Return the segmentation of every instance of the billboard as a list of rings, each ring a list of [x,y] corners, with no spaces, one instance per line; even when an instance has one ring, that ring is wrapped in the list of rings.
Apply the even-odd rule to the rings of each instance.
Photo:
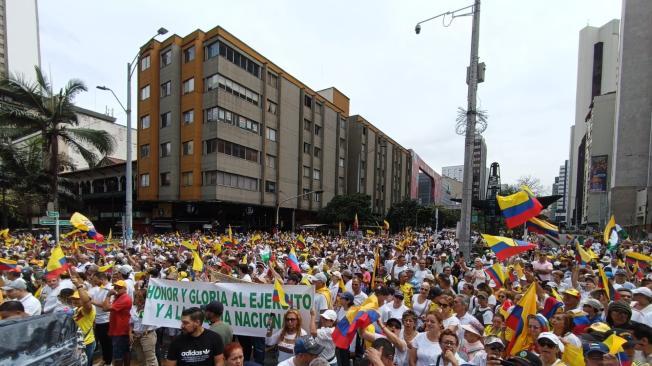
[[[589,192],[594,193],[606,192],[607,188],[608,157],[607,155],[602,155],[598,156],[591,156],[591,162],[589,178]]]

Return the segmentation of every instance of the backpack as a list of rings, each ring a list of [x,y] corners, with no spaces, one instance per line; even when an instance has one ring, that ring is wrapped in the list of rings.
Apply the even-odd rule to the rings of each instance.
[[[484,310],[479,310],[479,309],[474,312],[473,316],[478,320],[480,324],[484,327],[485,325],[484,321],[483,316],[486,312],[491,312],[491,308],[488,308]]]

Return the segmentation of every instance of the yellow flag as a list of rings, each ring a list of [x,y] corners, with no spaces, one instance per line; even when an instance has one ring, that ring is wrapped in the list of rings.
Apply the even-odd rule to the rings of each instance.
[[[214,244],[213,248],[216,254],[219,255],[222,251],[222,243],[219,241]]]
[[[193,254],[193,265],[192,267],[193,271],[198,272],[202,272],[203,270],[204,265],[202,260],[198,253],[199,252],[197,252],[193,250],[192,252]]]
[[[584,366],[585,364],[583,353],[583,351],[581,348],[569,343],[565,343],[565,349],[562,355],[562,361],[566,363],[569,366]]]
[[[110,263],[110,264],[103,266],[102,266],[98,268],[98,272],[105,272],[114,267],[114,263]]]
[[[248,254],[244,254],[241,261],[241,264],[248,264],[247,255]]]
[[[188,240],[185,240],[181,242],[181,245],[193,251],[197,250],[197,244],[192,242]]]
[[[604,237],[604,243],[609,243],[609,237],[610,239],[612,229],[615,228],[616,223],[615,221],[615,217],[612,215],[604,230],[603,239]]]

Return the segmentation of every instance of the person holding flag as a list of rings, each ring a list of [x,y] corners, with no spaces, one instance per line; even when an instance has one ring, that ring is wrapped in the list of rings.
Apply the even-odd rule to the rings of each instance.
[[[265,343],[269,350],[274,347],[278,348],[278,362],[280,363],[294,356],[294,347],[296,340],[300,337],[306,336],[307,332],[302,327],[302,321],[300,312],[295,309],[289,309],[284,315],[281,329],[280,329],[273,333],[273,314],[268,318],[266,335],[265,339]]]

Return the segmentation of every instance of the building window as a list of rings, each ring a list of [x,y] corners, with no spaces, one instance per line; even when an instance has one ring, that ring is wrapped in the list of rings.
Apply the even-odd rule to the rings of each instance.
[[[304,130],[309,131],[313,130],[312,129],[312,124],[310,120],[304,119]]]
[[[260,129],[260,124],[257,122],[244,117],[227,110],[223,109],[219,107],[213,107],[206,110],[206,122],[212,122],[219,121],[236,126],[254,133],[259,135]]]
[[[204,171],[202,177],[202,185],[206,186],[211,185],[216,185],[217,181],[217,171]]]
[[[185,186],[192,186],[193,184],[193,173],[191,172],[182,172],[182,185]]]
[[[339,159],[339,167],[344,167],[345,159],[341,157]]]
[[[266,154],[266,166],[270,168],[276,168],[276,157],[272,155]]]
[[[216,153],[217,151],[218,140],[216,139],[205,140],[205,153],[207,154]]]
[[[309,154],[311,153],[311,145],[308,143],[304,142],[303,148],[303,152]]]
[[[140,152],[141,158],[148,157],[150,153],[150,146],[149,144],[145,144],[140,146]]]
[[[277,104],[273,102],[268,99],[267,102],[267,111],[272,114],[275,115],[277,114]]]
[[[317,202],[321,202],[322,197],[322,193],[318,192],[315,192],[314,195],[314,201]]]
[[[219,44],[217,41],[210,44],[205,47],[205,54],[206,59],[209,59],[215,57],[219,55]]]
[[[170,172],[165,172],[160,174],[160,185],[163,186],[170,186],[171,184],[171,176]]]
[[[149,187],[150,183],[150,178],[149,174],[141,174],[140,179],[140,183],[141,187]]]
[[[183,82],[183,94],[186,94],[191,92],[194,91],[194,78],[191,78]]]
[[[170,64],[171,64],[172,58],[172,51],[170,50],[166,50],[168,51],[163,52],[160,57],[161,57],[161,68],[162,68]]]
[[[311,174],[311,170],[310,167],[307,166],[303,166],[303,177],[310,178]]]
[[[160,124],[161,128],[165,128],[170,126],[171,124],[171,112],[167,112],[160,115]]]
[[[362,135],[365,135],[366,137],[367,133],[367,128],[365,127],[363,127],[362,131]]]
[[[214,89],[217,87],[221,88],[229,93],[234,95],[255,105],[260,107],[260,95],[256,92],[245,87],[223,76],[218,74],[214,74],[206,78],[205,82],[206,86],[206,92]]]
[[[170,156],[171,152],[171,144],[170,142],[166,142],[161,144],[160,145],[160,151],[161,157],[166,157]]]
[[[274,129],[267,127],[266,130],[266,138],[271,141],[277,141],[277,131]]]
[[[190,141],[187,141],[182,144],[182,149],[183,155],[192,155],[193,153],[194,147],[194,143],[191,139]]]
[[[260,66],[243,54],[229,46],[223,43],[219,43],[219,54],[224,57],[228,60],[254,76],[260,79]]]
[[[344,177],[338,177],[339,189],[340,192],[343,192],[344,190]]]
[[[304,105],[307,107],[312,108],[312,97],[308,95],[304,95]]]
[[[217,88],[219,84],[218,85],[219,77],[218,79],[218,74],[215,74],[210,76],[205,79],[205,89],[206,91],[210,91]]]
[[[144,115],[146,116],[141,117],[141,129],[146,129],[150,127],[150,116],[148,115]]]
[[[310,200],[310,189],[304,188],[303,191],[303,199],[306,200]]]
[[[321,127],[322,126],[315,125],[314,132],[315,135],[318,136],[320,135]]]
[[[194,122],[194,110],[188,110],[190,111],[185,111],[183,114],[183,118],[184,124],[190,124]]]
[[[278,76],[269,72],[267,74],[267,84],[271,86],[271,87],[278,88]]]
[[[318,102],[316,102],[315,113],[321,115],[323,111],[323,104]]]
[[[141,57],[141,71],[144,71],[150,68],[151,64],[151,60],[149,55],[148,55]]]
[[[258,191],[258,179],[234,174],[220,171],[203,171],[203,185],[218,185],[241,189],[253,191]]]
[[[319,158],[320,158],[321,154],[321,149],[317,147],[314,147],[314,157]]]
[[[235,157],[258,163],[259,159],[259,153],[257,150],[253,149],[234,143],[216,138],[217,142],[217,152],[226,154]]]
[[[316,180],[320,180],[321,176],[320,171],[319,169],[314,169],[313,172],[313,179]]]
[[[194,60],[195,58],[195,47],[193,46],[190,47],[184,50],[184,63],[187,63]]]
[[[171,81],[164,82],[166,83],[161,84],[161,98],[168,96],[171,94]]]
[[[275,193],[276,191],[276,183],[271,181],[266,181],[265,184],[265,191],[269,193]]]
[[[140,95],[141,98],[140,99],[144,101],[150,97],[150,86],[148,85],[144,86],[146,87],[141,88]]]

